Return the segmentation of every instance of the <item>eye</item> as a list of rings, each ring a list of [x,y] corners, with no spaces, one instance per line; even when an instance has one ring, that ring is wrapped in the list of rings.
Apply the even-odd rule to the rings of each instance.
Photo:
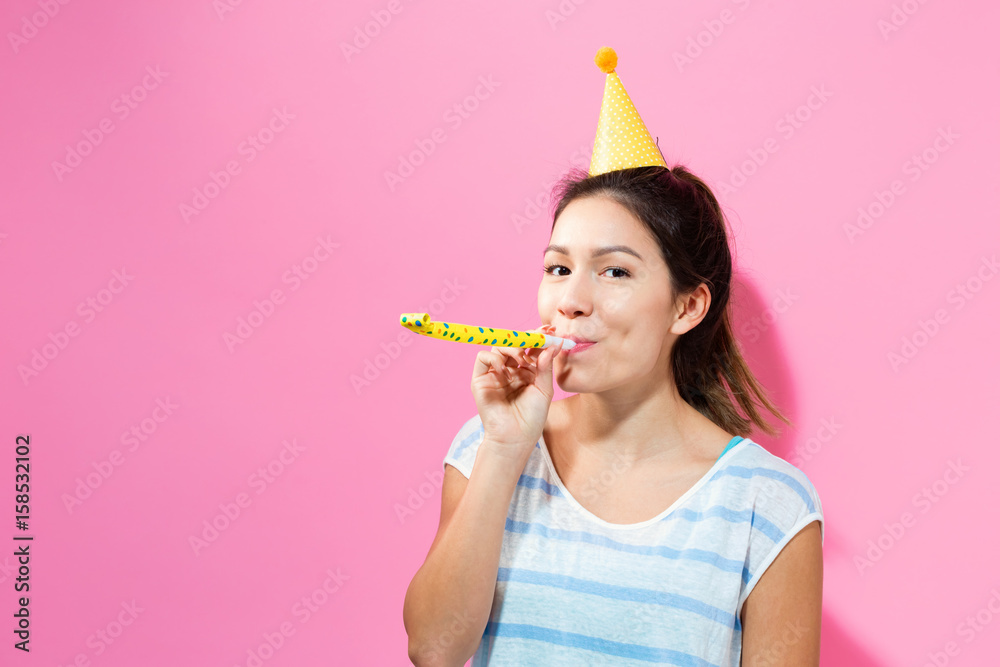
[[[605,271],[620,271],[625,275],[617,276],[619,278],[626,278],[632,276],[628,270],[621,267],[610,267]]]
[[[627,269],[620,267],[609,267],[604,270],[604,272],[611,271],[618,271],[624,275],[612,276],[617,279],[621,279],[631,277],[631,273]],[[566,274],[557,274],[553,272],[558,269],[566,269],[566,267],[562,265],[547,265],[543,267],[545,273],[559,276],[563,276]]]

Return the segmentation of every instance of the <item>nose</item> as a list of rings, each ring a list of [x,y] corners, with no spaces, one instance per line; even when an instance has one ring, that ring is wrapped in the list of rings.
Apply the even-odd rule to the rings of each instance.
[[[593,311],[593,302],[591,287],[585,274],[582,272],[572,276],[562,284],[562,290],[557,302],[557,310],[564,318],[571,319],[589,316]]]

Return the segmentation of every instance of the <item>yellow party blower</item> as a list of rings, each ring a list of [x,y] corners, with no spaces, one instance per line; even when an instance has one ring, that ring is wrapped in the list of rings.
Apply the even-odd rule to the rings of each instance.
[[[573,341],[568,339],[535,332],[528,332],[497,328],[482,327],[451,323],[431,321],[429,313],[403,313],[400,317],[400,324],[411,331],[434,338],[472,344],[505,347],[520,347],[543,348],[560,346],[565,349],[570,349],[577,344]]]

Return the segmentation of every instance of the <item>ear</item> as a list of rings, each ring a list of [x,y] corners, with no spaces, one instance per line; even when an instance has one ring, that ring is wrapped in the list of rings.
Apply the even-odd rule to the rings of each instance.
[[[706,284],[702,283],[691,292],[681,295],[676,299],[673,314],[675,319],[670,328],[670,332],[678,335],[688,332],[703,320],[709,309],[711,302],[711,293]]]

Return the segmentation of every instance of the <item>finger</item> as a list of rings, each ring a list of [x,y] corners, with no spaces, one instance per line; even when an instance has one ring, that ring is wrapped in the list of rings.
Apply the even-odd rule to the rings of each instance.
[[[512,368],[517,368],[520,362],[520,358],[515,348],[501,347],[493,347],[492,349],[500,360],[501,359],[504,366]]]
[[[503,377],[503,373],[500,369],[503,365],[501,357],[493,352],[484,350],[477,353],[473,374],[473,379],[485,374],[493,374],[499,377]]]
[[[562,354],[566,354],[562,347],[554,347],[552,348],[547,348],[544,353],[540,357],[538,363],[538,376],[543,384],[551,382],[551,377],[556,358]]]
[[[525,367],[519,367],[510,370],[509,372],[511,376],[512,382],[523,384],[530,382],[534,372]]]
[[[539,348],[512,348],[514,351],[514,355],[517,361],[518,365],[523,367],[532,365],[533,361],[531,351]]]
[[[511,381],[510,388],[515,391],[525,386],[531,385],[534,381],[534,373],[527,369],[522,368],[515,373]]]
[[[509,358],[501,355],[496,360],[494,363],[494,367],[497,373],[499,374],[508,381],[512,380],[511,366],[510,368]]]
[[[534,363],[536,363],[546,349],[554,347],[550,345],[549,347],[541,347],[533,348],[529,349],[526,353],[526,358],[530,360]]]
[[[534,347],[530,348],[525,348],[522,355],[525,361],[535,363],[539,357],[544,348],[540,347]],[[545,334],[551,334],[552,325],[543,325],[532,330],[534,332]]]

